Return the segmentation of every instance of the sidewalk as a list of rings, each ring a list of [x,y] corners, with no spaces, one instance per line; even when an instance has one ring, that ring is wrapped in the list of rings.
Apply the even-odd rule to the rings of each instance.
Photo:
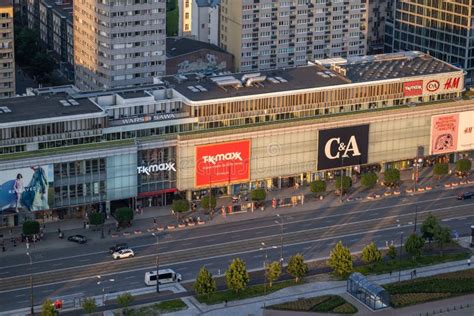
[[[317,281],[310,283],[304,284],[283,289],[265,296],[236,301],[228,302],[227,307],[222,304],[218,304],[209,306],[200,303],[193,297],[188,297],[184,299],[189,308],[185,311],[168,314],[176,316],[193,315],[231,315],[235,316],[260,315],[272,316],[281,315],[291,315],[287,313],[278,314],[280,313],[270,310],[263,310],[264,306],[272,305],[296,300],[300,298],[307,298],[330,294],[341,295],[345,295],[346,291],[346,281]],[[419,313],[432,312],[434,307],[445,309],[450,306],[459,305],[459,300],[463,300],[463,296],[436,302],[411,306],[401,309],[394,310],[390,308],[375,312],[374,313],[357,301],[357,306],[359,310],[358,315],[419,315]],[[435,275],[443,273],[473,269],[464,260],[420,268],[416,268],[418,277],[423,277]],[[398,273],[393,273],[392,276],[388,274],[368,276],[369,280],[378,284],[384,284],[398,282]],[[401,280],[410,280],[412,269],[402,271],[401,276]],[[474,255],[470,260],[474,261]]]
[[[131,228],[121,229],[119,233],[115,234],[115,219],[109,217],[104,226],[104,239],[101,238],[101,230],[84,229],[84,219],[71,219],[45,223],[44,238],[34,246],[38,249],[53,249],[67,247],[67,243],[63,240],[58,239],[58,228],[67,236],[81,234],[95,241],[105,241],[110,244],[119,237],[124,237],[124,233],[129,238],[153,231],[156,226],[163,226],[165,230],[169,224],[180,230],[189,228],[178,228],[178,220],[171,212],[171,206],[156,207],[144,208],[143,214],[136,214]],[[309,186],[303,186],[297,189],[293,188],[276,189],[268,191],[264,211],[256,210],[252,212],[222,215],[219,211],[213,216],[212,220],[208,221],[208,216],[201,210],[183,215],[183,218],[188,216],[199,217],[207,221],[205,225],[214,225],[248,220],[281,214],[292,214],[305,211],[341,206],[340,198],[334,194],[334,181],[328,181],[328,187],[323,200],[316,199],[310,191]],[[368,190],[362,187],[359,180],[353,186],[349,195],[345,196],[344,204],[360,203],[367,200],[368,195],[377,194],[379,199],[394,198],[383,194],[388,189],[378,184],[374,189]],[[453,176],[447,176],[439,181],[431,176],[431,168],[424,168],[421,173],[417,188],[431,186],[433,191],[446,190],[444,184],[455,182],[459,184],[460,180]],[[289,197],[294,195],[305,195],[304,204],[293,207],[271,208],[271,199]],[[11,241],[10,228],[1,228],[0,232],[4,237],[6,248],[6,253],[0,252],[0,256],[20,253],[24,253],[24,246],[18,241],[15,248]],[[400,196],[407,196],[415,194],[423,194],[423,192],[411,193],[406,193],[406,188],[413,188],[412,174],[411,170],[401,171],[402,184],[400,188]],[[223,205],[232,205],[231,197],[225,196],[217,199],[217,210]],[[12,233],[18,240],[21,233],[21,226],[12,228]],[[156,218],[157,223],[155,226],[153,218]],[[464,184],[464,188],[473,184]]]

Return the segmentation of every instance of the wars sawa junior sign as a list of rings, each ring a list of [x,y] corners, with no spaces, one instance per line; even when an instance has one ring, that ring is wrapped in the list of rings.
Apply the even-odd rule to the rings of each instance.
[[[368,145],[369,125],[361,125],[355,126],[323,130],[319,130],[318,153],[318,170],[332,169],[362,164],[366,164],[368,160]]]

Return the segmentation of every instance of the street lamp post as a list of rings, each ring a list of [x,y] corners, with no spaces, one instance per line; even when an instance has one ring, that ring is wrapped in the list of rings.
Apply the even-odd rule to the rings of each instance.
[[[99,275],[96,277],[100,280],[97,283],[97,285],[99,285],[103,284],[108,281],[109,282],[113,282],[116,280],[114,279],[110,279],[101,281],[101,276]],[[102,300],[104,306],[105,304],[105,287],[106,286],[102,285]]]
[[[261,246],[263,246],[258,250],[264,251],[264,260],[263,264],[264,270],[264,308],[266,303],[265,299],[266,293],[267,275],[267,263],[268,253],[268,249],[274,249],[278,248],[276,246],[266,247],[266,244],[263,242],[261,242]]]
[[[276,221],[274,222],[280,225],[280,264],[283,265],[283,260],[284,262],[283,255],[283,248],[284,244],[283,239],[283,217],[279,214],[275,215],[279,218],[279,221]]]
[[[156,280],[156,293],[158,293],[160,292],[159,283],[159,238],[158,233],[152,233],[152,234],[156,239],[156,267],[157,271]]]
[[[342,154],[341,159],[341,168],[340,173],[341,171],[340,182],[340,202],[342,205],[343,201],[343,170],[344,172],[343,165],[344,167],[343,162],[344,157]]]
[[[33,286],[33,278],[32,261],[32,257],[29,251],[26,252],[26,253],[29,258],[30,264],[30,303],[31,315],[34,315],[34,305]],[[27,241],[26,245],[28,251],[29,248],[29,243]]]
[[[415,235],[417,231],[417,218],[418,210],[418,206],[419,205],[415,204],[415,215],[414,230]]]
[[[403,241],[403,230],[400,235],[400,243],[399,260],[399,269],[398,282],[402,281],[401,280],[401,269],[402,269],[401,265],[402,257]]]

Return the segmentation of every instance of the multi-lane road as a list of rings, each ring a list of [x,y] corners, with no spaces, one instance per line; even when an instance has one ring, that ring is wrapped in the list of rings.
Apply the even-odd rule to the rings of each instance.
[[[262,268],[264,258],[261,243],[271,248],[268,252],[269,260],[278,260],[282,254],[285,259],[298,252],[303,253],[306,259],[324,258],[337,241],[341,240],[355,252],[372,240],[380,246],[385,246],[386,241],[398,241],[401,233],[409,234],[413,228],[417,208],[419,224],[431,212],[441,219],[442,223],[463,234],[468,234],[470,225],[474,223],[474,200],[458,201],[454,196],[463,189],[433,192],[413,197],[395,197],[371,202],[349,203],[338,207],[298,212],[283,216],[283,250],[281,246],[281,227],[273,209],[266,217],[255,219],[170,232],[159,233],[160,267],[170,267],[182,274],[185,281],[194,279],[198,270],[203,264],[214,274],[223,273],[232,258],[239,257],[246,261],[248,269]],[[20,255],[3,257],[0,263],[0,312],[29,306],[29,289],[30,275],[33,274],[34,292],[36,305],[48,297],[59,297],[67,295],[88,296],[99,295],[103,292],[116,292],[144,287],[144,272],[155,268],[156,250],[156,239],[149,234],[128,239],[128,243],[135,250],[136,258],[113,261],[107,250],[111,243],[100,240],[93,240],[87,245],[71,244],[66,248],[48,250],[32,249],[33,265],[29,264],[28,256]],[[104,279],[115,280],[98,285],[97,280],[98,274]]]

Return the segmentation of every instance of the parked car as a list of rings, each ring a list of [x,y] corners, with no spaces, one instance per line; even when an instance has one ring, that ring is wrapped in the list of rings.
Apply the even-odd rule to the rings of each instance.
[[[458,200],[470,199],[474,197],[474,192],[466,192],[459,194],[457,197]]]
[[[126,248],[128,249],[123,249],[113,253],[112,256],[114,260],[121,259],[125,258],[134,257],[134,253],[132,249]]]
[[[112,254],[115,252],[117,252],[123,249],[128,249],[129,247],[127,243],[116,243],[115,245],[109,248],[109,252]]]
[[[87,241],[87,237],[86,237],[82,235],[71,235],[73,236],[69,236],[67,240],[73,242],[75,242],[81,244],[85,244]]]

